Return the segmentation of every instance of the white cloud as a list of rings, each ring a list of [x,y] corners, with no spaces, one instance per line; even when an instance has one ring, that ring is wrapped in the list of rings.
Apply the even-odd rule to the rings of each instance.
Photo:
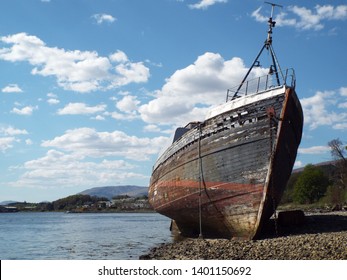
[[[106,115],[108,115],[112,117],[113,119],[121,121],[128,121],[126,120],[130,121],[136,119],[134,118],[138,118],[136,116],[132,116],[128,114],[125,114],[117,112],[114,112],[110,113],[106,113]]]
[[[132,113],[113,112],[105,114],[108,115],[109,115],[114,119],[118,120],[131,121],[137,119],[141,118],[140,117],[136,112]]]
[[[259,7],[259,8],[252,12],[251,16],[255,18],[256,21],[261,22],[267,22],[269,18],[270,17],[263,16],[260,12],[262,8],[263,7]]]
[[[311,154],[309,155],[316,154],[324,154],[330,152],[330,150],[329,146],[311,146],[313,147],[305,148],[299,148],[298,151],[299,154]]]
[[[0,137],[0,150],[1,152],[5,152],[8,149],[13,147],[13,142],[17,141],[16,140],[15,137]]]
[[[2,92],[7,93],[20,93],[24,91],[16,84],[9,84],[9,85],[3,88],[2,91]]]
[[[56,137],[52,140],[43,141],[42,146],[45,147],[51,147],[59,149],[86,157],[92,157],[97,158],[111,156],[119,156],[139,161],[144,160],[148,160],[149,156],[157,154],[167,139],[166,137],[146,138],[141,138],[134,136],[130,136],[121,131],[105,132],[98,132],[94,129],[85,127],[66,131],[64,135]]]
[[[26,135],[28,134],[27,130],[23,129],[23,130],[15,128],[11,126],[7,126],[9,127],[0,127],[0,134],[12,136],[19,135]]]
[[[66,90],[70,90],[80,92],[88,92],[98,90],[107,90],[120,87],[132,83],[137,83],[146,82],[149,77],[149,69],[141,62],[132,62],[128,60],[115,63],[107,57],[99,56],[97,52],[93,51],[81,51],[77,50],[71,51],[54,47],[48,47],[42,40],[35,36],[31,36],[25,33],[20,33],[0,38],[3,43],[11,45],[9,48],[0,48],[0,59],[12,62],[28,62],[34,67],[31,72],[33,75],[52,76],[56,78],[58,85]]]
[[[21,135],[26,135],[28,134],[27,130],[23,129],[19,129],[15,128],[12,126],[1,126],[0,129],[0,151],[3,152],[4,152],[8,149],[13,148],[13,144],[16,142],[20,142],[21,141],[20,138],[17,137]]]
[[[107,14],[95,14],[91,17],[96,21],[97,24],[101,24],[106,22],[108,23],[112,23],[117,19],[115,18],[111,15]]]
[[[319,30],[323,28],[325,26],[321,23],[322,17],[318,14],[316,14],[309,9],[302,7],[294,6],[289,8],[293,13],[299,17],[299,19],[296,23],[295,26],[299,29],[308,30],[312,29],[315,30]]]
[[[51,105],[55,105],[60,103],[61,102],[57,99],[55,98],[51,98],[47,100],[47,103]]]
[[[145,61],[146,63],[159,68],[163,67],[163,64],[161,62],[157,63],[158,62],[152,62],[151,60],[147,59]]]
[[[47,103],[51,105],[55,105],[60,103],[60,101],[61,100],[57,99],[57,95],[51,92],[47,94],[48,100],[47,98]]]
[[[338,108],[342,108],[347,109],[347,102],[342,103],[338,104]]]
[[[192,9],[201,9],[205,10],[211,6],[216,4],[219,3],[226,3],[229,1],[227,0],[201,0],[201,1],[195,4],[191,4],[188,6]]]
[[[105,120],[105,116],[104,118],[102,115],[98,115],[93,118],[91,118],[99,121],[101,121]]]
[[[52,98],[57,98],[57,95],[51,92],[49,93],[47,93],[47,97]]]
[[[347,97],[347,87],[341,87],[339,90],[340,95],[343,96]]]
[[[335,20],[343,20],[347,19],[347,5],[340,5],[335,7],[331,5],[327,5],[319,6],[321,5],[316,5],[315,8],[317,12],[317,13],[322,19]]]
[[[304,7],[294,6],[290,6],[286,9],[286,13],[282,11],[276,14],[274,19],[278,26],[292,26],[298,29],[303,30],[312,30],[317,31],[323,29],[325,21],[340,20],[347,20],[347,5],[338,5],[340,6],[326,5],[321,6],[317,5],[312,9]],[[260,13],[261,8],[259,8],[252,13],[252,16],[256,21],[263,22],[267,21],[269,16],[265,16]]]
[[[303,108],[305,125],[309,125],[309,129],[313,130],[321,126],[330,126],[334,129],[342,129],[346,126],[343,124],[347,123],[347,112],[344,110],[339,110],[339,104],[344,104],[347,99],[343,96],[339,95],[334,91],[317,91],[314,96],[306,98],[301,99],[301,103]]]
[[[340,130],[347,130],[347,120],[346,122],[334,124],[333,127],[333,129]]]
[[[14,108],[10,111],[15,114],[21,115],[25,115],[28,116],[32,115],[33,111],[39,108],[37,106],[33,107],[35,106],[26,106],[20,109],[16,108]]]
[[[299,168],[303,166],[303,165],[302,161],[297,160],[296,162],[295,160],[294,166],[295,168]]]
[[[26,145],[32,145],[33,143],[34,142],[30,139],[26,139],[25,141]]]
[[[119,77],[115,80],[112,81],[110,88],[114,88],[118,87],[122,85],[126,85],[132,83],[137,83],[146,82],[148,79],[150,75],[149,74],[149,69],[141,62],[134,63],[128,62],[124,63],[122,63],[118,64],[115,68],[115,72],[119,74]]]
[[[138,113],[138,106],[140,103],[136,96],[129,95],[125,95],[122,99],[116,102],[116,107],[119,111],[120,112],[115,111],[117,112],[106,113],[106,115],[110,115],[113,118],[119,120],[125,120],[129,121],[140,118],[139,114]]]
[[[122,100],[118,101],[116,104],[116,106],[120,111],[128,113],[131,113],[137,110],[140,103],[140,101],[138,101],[136,96],[135,96],[128,95],[124,96]]]
[[[112,62],[116,62],[121,63],[128,62],[128,58],[126,54],[122,51],[118,50],[117,51],[109,56],[109,57]]]
[[[130,95],[130,92],[129,91],[125,91],[121,90],[117,92],[117,95],[122,96]],[[115,96],[111,96],[110,99],[112,101],[116,101],[119,99]]]
[[[40,158],[26,162],[21,166],[12,166],[11,169],[24,169],[25,171],[17,181],[9,183],[10,185],[18,187],[28,187],[55,188],[63,186],[68,187],[84,186],[113,185],[136,179],[148,179],[148,176],[131,171],[136,167],[122,160],[109,160],[103,159],[99,161],[92,161],[74,153],[66,153],[55,150],[48,150],[46,155]]]
[[[148,124],[150,125],[146,125],[144,128],[144,131],[147,132],[159,132],[161,131],[159,127],[158,126],[153,124]]]
[[[99,113],[105,111],[106,106],[105,104],[101,104],[96,106],[88,106],[84,103],[70,103],[63,108],[58,110],[58,115],[87,115]]]
[[[155,98],[148,103],[140,106],[139,111],[143,120],[148,123],[184,125],[190,121],[195,121],[203,119],[209,107],[223,103],[226,97],[226,90],[231,87],[239,84],[247,70],[243,62],[240,58],[235,57],[230,60],[224,60],[220,54],[207,52],[197,58],[195,62],[183,69],[177,70],[171,77],[166,80],[166,83],[161,90],[155,93]],[[266,69],[257,69],[260,75],[265,73]],[[249,78],[253,77],[253,72]]]

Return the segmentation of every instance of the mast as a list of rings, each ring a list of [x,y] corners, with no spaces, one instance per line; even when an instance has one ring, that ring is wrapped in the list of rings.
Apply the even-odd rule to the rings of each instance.
[[[275,26],[276,22],[273,20],[274,8],[277,7],[283,8],[283,6],[274,3],[268,2],[264,2],[267,4],[271,5],[271,14],[269,18],[268,23],[269,28],[267,34],[267,38],[264,43],[260,51],[254,60],[251,66],[240,84],[234,95],[235,98],[239,92],[239,91],[245,82],[253,68],[259,66],[259,62],[258,60],[264,49],[268,50],[270,54],[272,59],[272,63],[269,68],[269,74],[275,74],[276,76],[276,80],[278,85],[280,85],[280,81],[279,74],[279,72],[284,80],[284,77],[278,61],[272,46],[272,35],[273,31],[272,31]]]

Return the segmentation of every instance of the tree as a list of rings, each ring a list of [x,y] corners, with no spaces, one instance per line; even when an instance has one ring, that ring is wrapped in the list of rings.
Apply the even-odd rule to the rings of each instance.
[[[335,165],[337,169],[335,181],[337,186],[341,188],[346,189],[347,185],[347,160],[345,156],[347,148],[347,146],[344,146],[341,140],[337,139],[331,140],[328,144],[331,149],[331,154],[335,162]]]
[[[103,199],[101,198],[100,198],[88,195],[78,194],[77,195],[73,195],[60,199],[57,200],[52,203],[53,205],[54,210],[71,210],[84,205],[85,204],[89,203],[90,204],[96,203],[98,201]]]
[[[310,164],[305,167],[303,171],[298,178],[294,186],[294,190],[293,197],[295,202],[302,204],[313,203],[317,201],[322,197],[323,197],[326,191],[329,184],[329,180],[328,179],[320,168]]]
[[[293,172],[290,177],[287,184],[285,189],[281,200],[281,204],[292,203],[294,199],[293,197],[294,187],[296,183],[299,176],[300,176],[300,172]]]
[[[341,140],[337,138],[330,141],[328,144],[331,150],[331,154],[333,159],[335,163],[336,170],[333,176],[334,183],[329,190],[329,194],[331,202],[335,204],[339,204],[343,203],[345,199],[345,195],[347,188],[347,163],[346,154],[347,146],[344,146]]]
[[[328,144],[331,149],[331,154],[334,159],[343,161],[344,164],[345,162],[346,164],[347,160],[345,157],[347,146],[344,146],[342,142],[339,138],[335,139],[334,139],[329,142],[328,143]]]

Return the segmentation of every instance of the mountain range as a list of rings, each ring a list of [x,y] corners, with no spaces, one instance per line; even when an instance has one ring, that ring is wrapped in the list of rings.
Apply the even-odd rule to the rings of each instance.
[[[16,203],[16,201],[2,201],[1,203],[0,201],[0,206],[5,206],[12,203]]]
[[[148,187],[137,186],[131,185],[124,185],[122,186],[112,186],[96,187],[89,189],[83,191],[77,194],[91,195],[89,196],[92,196],[105,197],[109,199],[112,199],[112,197],[122,195],[127,195],[133,197],[137,197],[145,195],[149,194],[148,193]]]

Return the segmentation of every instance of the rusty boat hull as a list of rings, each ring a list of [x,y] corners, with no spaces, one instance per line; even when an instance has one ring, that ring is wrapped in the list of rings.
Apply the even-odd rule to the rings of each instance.
[[[293,87],[284,85],[232,100],[212,110],[203,122],[191,124],[184,128],[179,129],[173,143],[159,158],[153,168],[149,190],[149,202],[156,211],[174,220],[181,234],[185,236],[197,236],[252,239],[257,238],[265,221],[269,219],[276,209],[291,174],[302,135],[303,115],[300,103]]]

